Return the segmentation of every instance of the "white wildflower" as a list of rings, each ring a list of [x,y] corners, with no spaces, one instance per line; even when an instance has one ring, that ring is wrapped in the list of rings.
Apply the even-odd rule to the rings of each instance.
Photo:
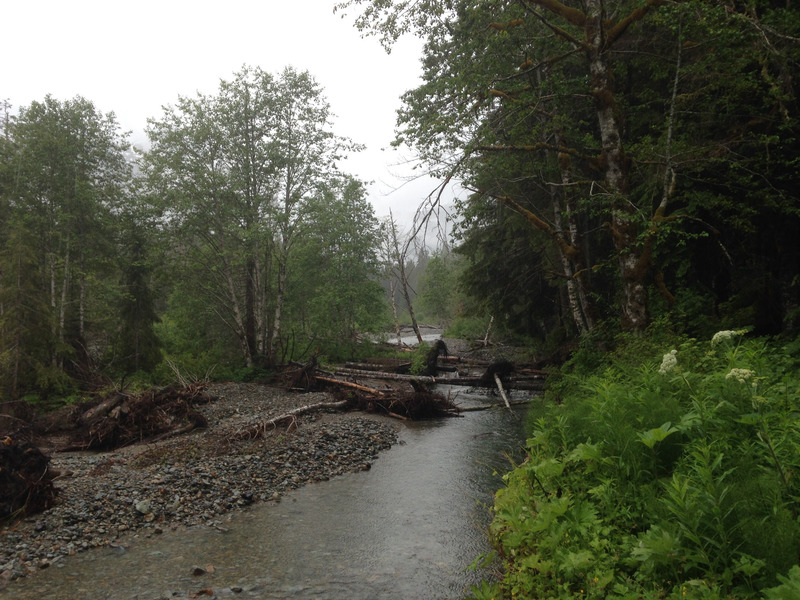
[[[741,335],[745,333],[745,330],[722,330],[714,334],[711,340],[712,347],[721,344],[729,342],[736,337]]]
[[[669,352],[663,355],[662,362],[659,371],[660,375],[665,375],[671,371],[676,367],[678,363],[676,355],[678,350],[674,349]]]
[[[746,383],[747,381],[755,376],[755,372],[749,369],[736,368],[732,368],[730,372],[726,376],[726,380],[733,379],[741,383]]]

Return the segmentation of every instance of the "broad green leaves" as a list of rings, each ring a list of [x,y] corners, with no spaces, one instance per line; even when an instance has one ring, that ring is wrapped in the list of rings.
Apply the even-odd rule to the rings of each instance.
[[[629,355],[608,356],[610,366],[590,377],[566,376],[574,380],[556,390],[562,402],[545,408],[528,443],[529,458],[504,478],[508,486],[497,493],[492,528],[497,551],[507,561],[497,598],[633,598],[746,599],[791,597],[798,577],[795,566],[800,540],[797,482],[786,474],[800,462],[796,416],[798,378],[787,379],[786,366],[797,363],[796,349],[767,346],[760,340],[745,340],[721,353],[708,341],[671,342],[664,346],[680,348],[681,372],[666,380],[656,369],[665,347],[652,348],[646,365],[641,365],[642,346],[634,345]],[[758,388],[726,377],[734,368],[758,373]]]

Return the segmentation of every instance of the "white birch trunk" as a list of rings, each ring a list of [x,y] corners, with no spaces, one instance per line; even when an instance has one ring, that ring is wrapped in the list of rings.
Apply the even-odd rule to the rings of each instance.
[[[269,355],[272,361],[280,341],[281,329],[282,309],[285,297],[285,289],[287,274],[285,262],[286,256],[284,255],[281,259],[278,270],[278,277],[273,326],[271,345]]]
[[[642,332],[648,324],[647,299],[647,290],[644,284],[644,265],[640,264],[636,245],[638,228],[634,220],[635,207],[630,202],[626,160],[621,135],[621,128],[617,118],[611,71],[605,41],[605,13],[602,0],[586,0],[586,25],[589,65],[592,89],[597,109],[597,116],[603,150],[602,155],[605,166],[605,193],[610,199],[612,230],[622,283],[623,297],[621,309],[623,326],[631,331]]]
[[[236,293],[236,286],[232,276],[231,270],[226,260],[224,264],[224,276],[227,284],[229,297],[233,314],[236,331],[247,367],[252,367],[253,360],[247,340],[246,330],[242,313]]]

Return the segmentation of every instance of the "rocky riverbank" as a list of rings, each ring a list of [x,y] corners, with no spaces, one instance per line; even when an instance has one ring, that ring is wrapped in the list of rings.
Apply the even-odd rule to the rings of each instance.
[[[256,502],[279,501],[284,493],[310,482],[326,480],[346,472],[368,469],[380,451],[389,448],[398,438],[395,424],[364,413],[325,411],[299,416],[288,429],[278,429],[258,439],[233,440],[237,433],[298,407],[331,400],[326,393],[296,394],[255,384],[214,384],[206,390],[215,400],[198,408],[208,418],[209,428],[155,444],[131,446],[113,452],[52,454],[51,468],[61,473],[56,483],[59,493],[57,505],[43,513],[0,528],[0,588],[21,577],[45,568],[58,567],[66,556],[92,548],[119,545],[129,536],[152,536],[187,527],[200,526],[224,528],[224,513],[241,509]]]

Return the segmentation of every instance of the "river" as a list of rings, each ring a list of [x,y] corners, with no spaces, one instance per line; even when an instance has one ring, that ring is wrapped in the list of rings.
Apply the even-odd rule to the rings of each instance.
[[[501,485],[500,474],[509,468],[509,453],[518,455],[524,436],[522,425],[523,408],[512,414],[503,407],[485,411],[463,413],[462,417],[403,424],[399,443],[379,457],[370,470],[303,487],[285,496],[282,502],[256,505],[250,510],[233,515],[223,529],[193,528],[129,542],[125,547],[100,549],[69,557],[59,565],[10,585],[0,596],[5,599],[137,599],[184,598],[210,587],[217,598],[415,599],[460,599],[484,574],[464,570],[488,545],[485,531],[493,492]],[[458,395],[457,402],[464,406],[488,400],[472,391]],[[207,572],[195,576],[195,566]]]

